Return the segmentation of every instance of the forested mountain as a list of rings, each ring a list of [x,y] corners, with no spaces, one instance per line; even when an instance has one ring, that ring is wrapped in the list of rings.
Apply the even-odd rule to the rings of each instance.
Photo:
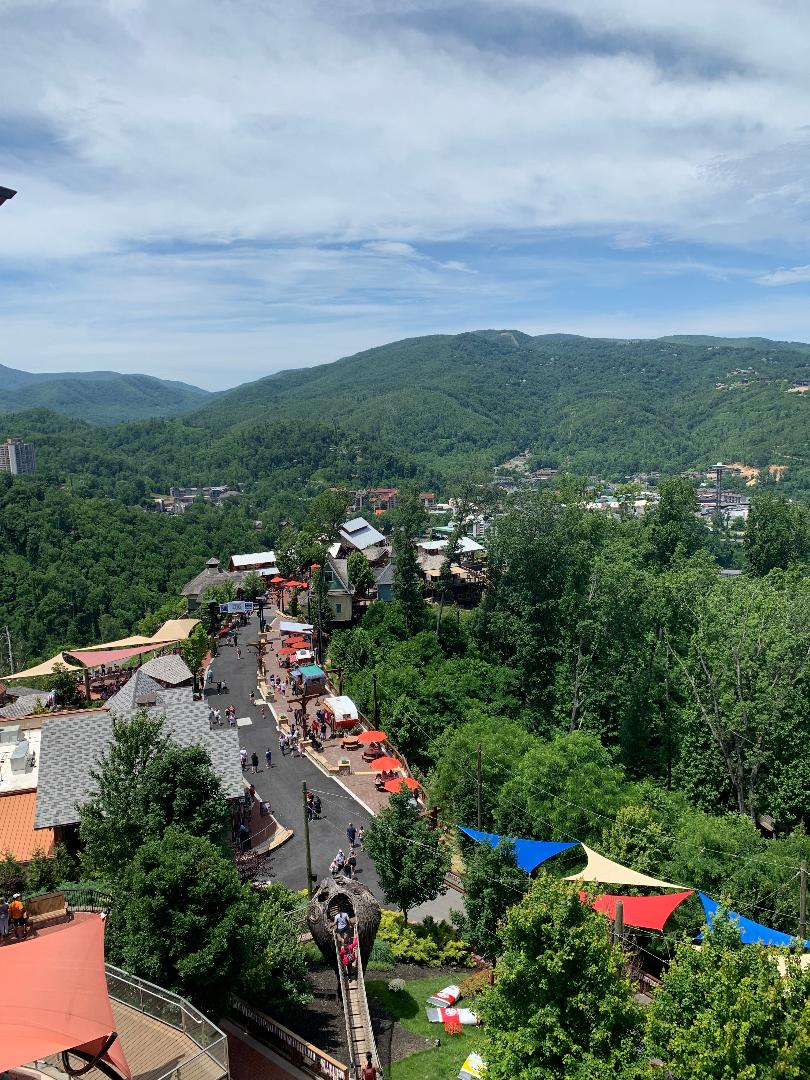
[[[0,410],[10,413],[39,408],[46,408],[64,415],[86,420],[93,424],[111,424],[154,416],[165,417],[174,416],[197,407],[210,396],[208,392],[186,383],[159,379],[144,375],[127,375],[109,371],[53,373],[33,373],[0,365]]]
[[[329,365],[279,373],[228,392],[183,417],[98,428],[60,423],[47,413],[15,415],[15,431],[36,441],[43,475],[72,479],[111,494],[121,482],[147,489],[165,489],[170,483],[258,483],[265,492],[317,490],[326,483],[371,484],[413,479],[429,487],[441,486],[448,473],[468,469],[472,458],[492,466],[527,448],[532,462],[614,479],[642,470],[673,472],[723,459],[758,466],[787,465],[790,489],[810,485],[807,443],[809,395],[792,391],[810,381],[810,345],[697,339],[621,341],[493,330],[404,340],[357,354]]]

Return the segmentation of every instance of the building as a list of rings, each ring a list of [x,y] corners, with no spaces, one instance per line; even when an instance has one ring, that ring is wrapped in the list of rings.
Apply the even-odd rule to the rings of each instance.
[[[359,517],[346,522],[339,528],[339,534],[343,546],[349,550],[357,550],[366,555],[371,550],[385,545],[385,536],[368,523],[366,519]]]
[[[373,571],[377,600],[385,602],[389,602],[395,600],[395,569],[393,559],[384,566],[377,568]]]
[[[328,590],[326,598],[330,611],[330,621],[336,623],[345,623],[350,622],[352,618],[354,589],[350,584],[348,578],[348,567],[347,560],[335,557],[329,554],[326,559],[326,564],[323,570],[324,579],[328,584]]]
[[[229,562],[229,572],[237,571],[241,572],[252,571],[270,571],[273,576],[278,574],[275,551],[269,551],[244,554],[236,554],[231,556]]]
[[[36,470],[35,452],[33,445],[16,438],[10,438],[0,444],[0,472],[5,472],[14,475],[33,475]]]

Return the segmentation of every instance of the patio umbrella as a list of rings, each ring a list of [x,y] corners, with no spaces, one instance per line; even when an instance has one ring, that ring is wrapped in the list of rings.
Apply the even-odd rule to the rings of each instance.
[[[374,770],[379,772],[400,770],[404,767],[399,760],[391,756],[383,756],[375,760],[371,763]]]
[[[359,743],[364,744],[373,744],[382,742],[387,739],[387,735],[384,731],[378,730],[371,730],[369,731],[363,731],[357,738]]]
[[[285,647],[278,650],[278,655],[294,655],[297,651],[297,649],[290,647]]]
[[[293,588],[307,588],[307,583],[294,580],[291,580],[286,583],[286,587]]]
[[[419,789],[420,785],[416,780],[410,777],[404,778],[396,778],[386,781],[383,786],[386,791],[393,793],[405,790],[415,791]]]
[[[276,585],[283,583],[285,579],[281,576],[277,575],[270,579],[270,583]]]

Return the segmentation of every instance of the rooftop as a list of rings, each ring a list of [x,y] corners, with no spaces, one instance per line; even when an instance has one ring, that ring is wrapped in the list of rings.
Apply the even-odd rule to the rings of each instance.
[[[48,856],[54,854],[55,838],[53,829],[35,830],[34,825],[36,806],[36,791],[27,791],[14,794],[0,793],[0,852],[7,854],[22,862],[28,862],[38,849]]]
[[[362,551],[370,547],[383,544],[385,540],[385,536],[368,523],[364,518],[360,517],[345,522],[340,528],[339,533],[342,539],[357,549]]]
[[[22,729],[16,724],[0,724],[0,795],[36,790],[38,783],[39,762],[41,741],[41,728]],[[24,751],[16,750],[22,742],[25,746]],[[0,854],[5,850],[0,840]]]
[[[236,569],[243,569],[253,566],[270,564],[274,566],[276,563],[276,556],[274,550],[254,553],[244,554],[238,554],[230,556],[230,564]]]
[[[193,674],[181,656],[177,654],[167,654],[169,655],[155,657],[141,666],[140,672],[153,679],[174,686],[193,680]]]

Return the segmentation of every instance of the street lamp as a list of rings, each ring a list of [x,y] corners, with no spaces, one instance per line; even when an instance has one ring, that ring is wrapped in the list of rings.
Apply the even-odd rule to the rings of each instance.
[[[0,186],[0,205],[1,205],[12,198],[17,194],[16,190]]]

